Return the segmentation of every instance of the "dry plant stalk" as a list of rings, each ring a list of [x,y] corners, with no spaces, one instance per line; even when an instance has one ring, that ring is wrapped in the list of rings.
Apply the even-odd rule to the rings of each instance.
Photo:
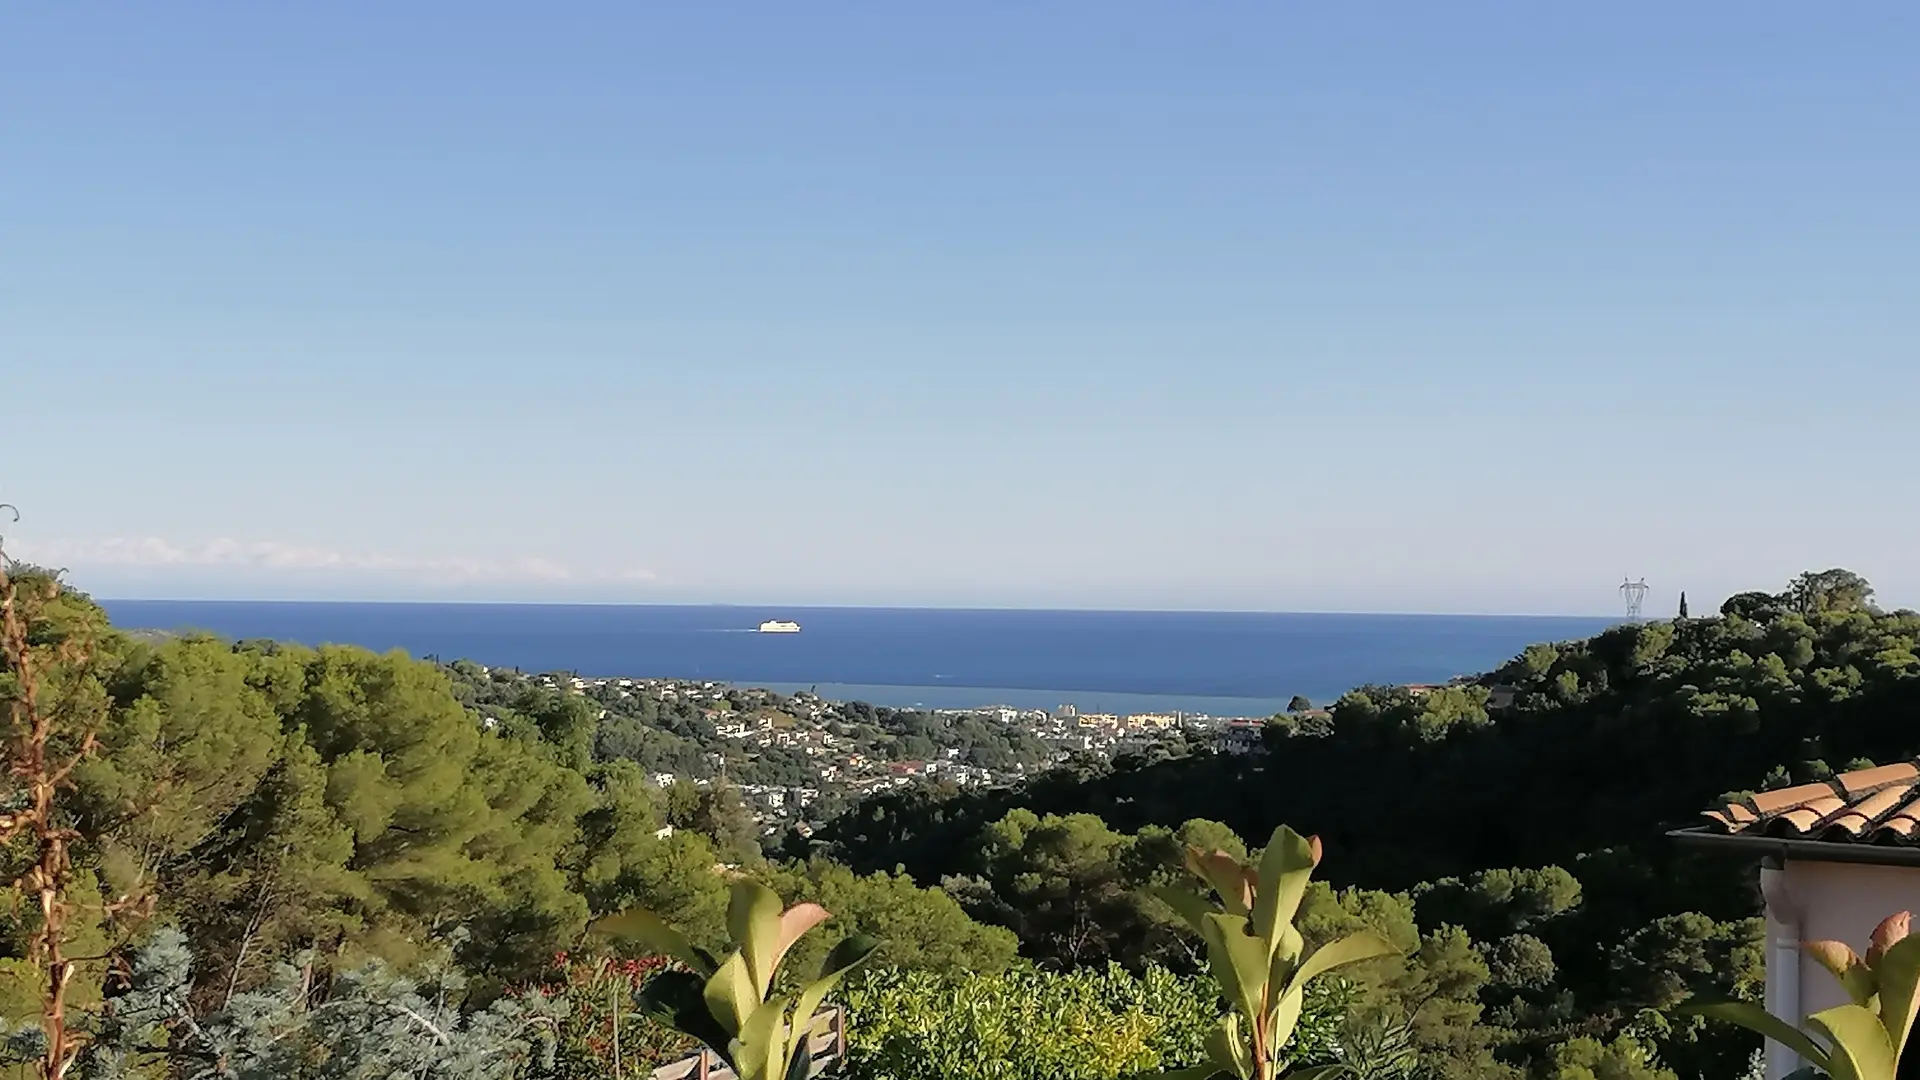
[[[58,577],[23,581],[0,550],[0,659],[13,683],[8,702],[8,725],[0,750],[11,778],[8,805],[0,813],[0,845],[31,836],[34,860],[14,884],[16,894],[37,904],[42,920],[32,939],[30,957],[45,972],[41,1022],[47,1045],[37,1071],[46,1080],[63,1080],[85,1042],[69,1025],[65,1003],[77,962],[66,951],[73,906],[67,894],[71,879],[70,843],[80,836],[59,819],[57,800],[75,768],[95,749],[99,710],[72,687],[55,686],[63,670],[70,679],[93,655],[91,634],[76,634],[51,644],[35,643],[31,630],[38,613],[59,596]]]

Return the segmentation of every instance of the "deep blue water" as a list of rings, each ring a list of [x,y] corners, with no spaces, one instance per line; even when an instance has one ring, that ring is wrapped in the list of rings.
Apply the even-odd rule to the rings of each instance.
[[[1270,715],[1298,693],[1322,703],[1361,683],[1435,682],[1496,667],[1532,642],[1584,637],[1606,627],[1608,619],[1565,617],[1045,611],[695,606],[538,605],[103,600],[117,626],[163,630],[202,629],[233,638],[272,638],[309,644],[344,643],[537,671],[570,670],[582,675],[695,678],[789,689],[813,686],[828,698],[862,698],[878,704],[948,707],[990,704],[1043,708],[1070,702],[1085,710],[1178,709],[1222,715]],[[800,634],[765,635],[751,632],[764,619],[801,622]]]

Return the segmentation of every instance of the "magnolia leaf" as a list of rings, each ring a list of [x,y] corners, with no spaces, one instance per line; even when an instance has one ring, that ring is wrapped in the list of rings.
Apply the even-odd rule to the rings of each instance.
[[[1240,1031],[1240,1018],[1238,1014],[1230,1012],[1222,1017],[1206,1037],[1204,1045],[1210,1061],[1218,1071],[1230,1073],[1244,1080],[1252,1075],[1251,1055]]]
[[[1868,1005],[1877,992],[1877,980],[1875,974],[1849,946],[1842,942],[1829,940],[1801,942],[1801,949],[1823,966],[1838,980],[1855,1004]]]
[[[1831,940],[1801,941],[1800,948],[1838,978],[1844,977],[1845,973],[1854,965],[1861,962],[1860,956],[1849,946],[1843,942]]]
[[[1911,928],[1912,912],[1902,911],[1888,917],[1879,924],[1871,934],[1869,947],[1865,960],[1868,966],[1877,968],[1880,960],[1891,947],[1908,936]]]
[[[824,1014],[817,1014],[804,1020],[796,1008],[789,1031],[789,1062],[787,1068],[788,1080],[806,1080],[812,1074],[812,1038],[830,1029],[826,1023],[828,1017]]]
[[[1688,1002],[1675,1009],[1682,1015],[1695,1015],[1732,1023],[1744,1027],[1778,1043],[1825,1071],[1829,1071],[1829,1053],[1805,1033],[1767,1012],[1761,1006],[1748,1002]]]
[[[779,930],[770,967],[775,970],[793,945],[806,933],[830,918],[830,912],[817,903],[804,902],[795,905],[780,914],[778,925]]]
[[[1305,893],[1317,860],[1311,844],[1291,828],[1283,825],[1276,828],[1260,860],[1256,898],[1252,908],[1251,919],[1254,930],[1267,944],[1269,962],[1282,943],[1281,926],[1291,926]]]
[[[867,959],[881,944],[878,940],[865,934],[856,933],[848,936],[836,944],[822,963],[819,979],[836,978]]]
[[[761,1004],[761,997],[749,972],[747,961],[741,951],[732,952],[704,986],[703,997],[714,1017],[731,1036],[738,1035],[746,1021]]]
[[[685,971],[667,971],[655,974],[635,996],[636,1005],[643,1014],[664,1025],[700,1041],[732,1063],[729,1051],[730,1034],[716,1021],[703,996],[703,979],[698,975]]]
[[[739,881],[732,886],[727,916],[727,926],[730,937],[746,961],[748,973],[758,990],[755,1000],[764,999],[771,986],[776,947],[781,937],[781,902],[777,894],[762,884],[752,881]]]
[[[1340,1063],[1334,1063],[1289,1070],[1285,1075],[1285,1080],[1320,1080],[1348,1072],[1356,1077],[1360,1075],[1352,1066]]]
[[[1882,956],[1873,974],[1879,994],[1879,1016],[1892,1044],[1897,1059],[1902,1056],[1914,1026],[1916,1014],[1920,1009],[1920,937],[1905,937],[1891,943]]]
[[[1399,954],[1399,950],[1383,936],[1371,930],[1363,930],[1326,945],[1312,953],[1300,966],[1289,984],[1289,989],[1303,992],[1306,984],[1315,978],[1339,967],[1383,956]]]
[[[1267,985],[1269,961],[1266,942],[1247,933],[1248,921],[1244,917],[1214,913],[1206,917],[1203,938],[1207,944],[1211,971],[1224,994],[1248,1019],[1260,1017],[1263,1011]]]
[[[710,955],[694,946],[686,935],[650,911],[636,908],[604,916],[589,925],[589,931],[598,935],[635,940],[652,950],[672,957],[703,976],[711,975],[715,966]]]
[[[1897,1048],[1890,1040],[1888,1030],[1871,1010],[1858,1005],[1847,1004],[1810,1015],[1806,1023],[1827,1036],[1834,1043],[1826,1069],[1835,1080],[1896,1080]]]
[[[878,947],[879,943],[873,938],[858,934],[847,937],[837,944],[823,963],[821,976],[804,988],[797,998],[792,1039],[794,1053],[811,1034],[814,1015],[828,994],[852,968],[865,961]]]
[[[1188,869],[1214,889],[1221,899],[1224,908],[1229,914],[1246,916],[1254,902],[1253,884],[1245,867],[1230,855],[1221,851],[1203,852],[1196,848],[1188,848],[1184,860]]]
[[[1195,932],[1200,932],[1204,917],[1216,910],[1204,897],[1173,887],[1161,886],[1150,889],[1150,894],[1173,909]]]
[[[813,1060],[810,1048],[792,1052],[786,1064],[785,1080],[809,1080],[813,1072]],[[812,1033],[809,1028],[794,1042],[801,1047],[807,1047],[807,1039]]]
[[[1302,1013],[1304,995],[1295,989],[1281,994],[1266,1019],[1267,1029],[1264,1042],[1270,1053],[1277,1057],[1292,1035]]]
[[[1290,972],[1298,961],[1305,948],[1304,938],[1292,923],[1283,923],[1280,927],[1277,944],[1274,950],[1274,967],[1278,969],[1283,968]]]
[[[734,1041],[736,1053],[736,1070],[741,1080],[785,1080],[788,1043],[784,1022],[787,999],[777,996],[761,1004],[744,1023]]]

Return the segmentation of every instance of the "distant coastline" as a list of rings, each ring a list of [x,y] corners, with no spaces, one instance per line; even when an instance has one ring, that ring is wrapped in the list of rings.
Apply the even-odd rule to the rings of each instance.
[[[338,642],[444,660],[463,659],[530,672],[565,671],[584,676],[697,679],[789,691],[817,687],[823,695],[898,707],[965,708],[993,705],[1048,709],[1064,704],[1095,711],[1271,715],[1296,694],[1324,703],[1356,685],[1430,683],[1494,669],[1534,642],[1585,638],[1612,620],[1574,617],[1297,614],[787,607],[364,603],[104,600],[117,625],[162,630],[196,628],[231,638],[268,638],[312,644]],[[759,634],[755,628],[772,619],[798,621],[804,634]]]
[[[862,701],[881,706],[930,710],[975,709],[1002,706],[1020,710],[1043,709],[1071,706],[1082,712],[1119,714],[1182,713],[1222,718],[1271,716],[1284,710],[1290,698],[1144,694],[1094,690],[1040,689],[932,685],[928,686],[832,683],[735,683],[743,688],[764,689],[787,694],[805,691],[833,701]],[[1324,694],[1321,699],[1332,700],[1333,694]]]

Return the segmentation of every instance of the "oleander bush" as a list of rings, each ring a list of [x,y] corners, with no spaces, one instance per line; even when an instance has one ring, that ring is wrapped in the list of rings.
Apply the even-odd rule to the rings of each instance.
[[[923,971],[877,970],[863,976],[843,990],[848,1045],[843,1075],[853,1080],[1107,1080],[1148,1071],[1194,1066],[1205,1060],[1203,1041],[1225,1011],[1213,982],[1203,978],[1180,976],[1155,965],[1136,976],[1117,965],[1062,973],[1026,967],[1000,973],[940,975]],[[1291,1049],[1296,1061],[1328,1061],[1352,991],[1348,984],[1330,980],[1310,991]]]

